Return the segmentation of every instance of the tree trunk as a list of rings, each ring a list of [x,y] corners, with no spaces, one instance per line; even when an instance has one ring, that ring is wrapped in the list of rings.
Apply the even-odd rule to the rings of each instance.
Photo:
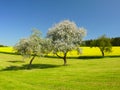
[[[67,64],[67,60],[66,59],[67,53],[65,53],[63,58],[64,62],[64,66],[68,65]]]
[[[28,69],[30,69],[32,63],[36,55],[33,55],[32,60],[31,58],[30,62],[28,66]]]
[[[104,57],[104,49],[103,48],[99,48],[101,52],[103,57]]]
[[[100,51],[102,52],[102,56],[104,57],[104,51]]]
[[[67,53],[68,52],[64,53],[64,57],[59,56],[56,52],[56,54],[58,57],[63,59],[64,61],[64,66],[68,65],[67,64],[66,55],[67,57]]]

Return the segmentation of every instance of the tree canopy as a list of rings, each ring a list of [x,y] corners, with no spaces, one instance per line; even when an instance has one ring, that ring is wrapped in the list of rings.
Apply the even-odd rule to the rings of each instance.
[[[42,43],[41,32],[37,30],[33,30],[33,31],[30,37],[22,39],[14,46],[14,49],[24,57],[33,56],[31,60],[30,59],[30,63],[28,67],[30,67],[32,63],[33,59],[34,61],[35,56],[40,55],[42,51],[41,52]]]
[[[107,52],[111,52],[112,46],[110,42],[110,40],[107,36],[106,38],[106,35],[102,35],[102,36],[97,39],[98,40],[93,40],[91,43],[91,47],[93,47],[94,46],[99,48],[102,54],[103,57],[104,55],[104,53]]]
[[[84,36],[86,35],[86,30],[83,28],[76,27],[78,26],[75,24],[75,23],[68,20],[63,20],[65,21],[62,21],[57,24],[56,24],[51,28],[49,30],[47,34],[47,36],[51,41],[51,42],[53,49],[53,53],[57,55],[59,57],[63,58],[64,62],[64,64],[65,66],[67,62],[66,59],[67,53],[72,50],[75,49],[79,52],[80,52],[80,45]],[[62,52],[63,54],[63,56],[61,56],[57,53]]]
[[[120,46],[120,37],[115,37],[113,38],[109,38],[110,40],[111,45],[114,46]],[[91,40],[87,40],[83,41],[83,44],[81,45],[86,46],[90,46],[91,42],[97,40],[95,39],[89,39]]]

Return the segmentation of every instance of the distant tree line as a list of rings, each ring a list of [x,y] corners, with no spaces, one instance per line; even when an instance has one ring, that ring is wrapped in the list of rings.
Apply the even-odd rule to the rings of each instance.
[[[120,37],[114,37],[116,38],[111,38],[111,42],[112,46],[120,46]]]
[[[120,37],[116,37],[114,38],[109,38],[112,46],[120,46]],[[90,46],[92,41],[95,41],[97,39],[89,39],[91,40],[87,40],[83,41],[82,47],[83,46]]]
[[[8,46],[2,45],[0,45],[0,47],[6,47]]]
[[[0,45],[0,47],[4,47],[4,45]]]

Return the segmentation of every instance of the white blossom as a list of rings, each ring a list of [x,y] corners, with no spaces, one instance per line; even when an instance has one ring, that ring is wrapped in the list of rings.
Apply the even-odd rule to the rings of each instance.
[[[78,48],[79,48],[83,38],[86,34],[86,30],[82,27],[82,28],[77,27],[75,23],[68,20],[65,20],[61,22],[57,24],[56,24],[51,28],[49,30],[47,34],[47,37],[51,39],[52,40],[53,48],[54,48],[53,51],[54,53],[61,52],[65,53],[74,49],[77,49],[79,52]]]

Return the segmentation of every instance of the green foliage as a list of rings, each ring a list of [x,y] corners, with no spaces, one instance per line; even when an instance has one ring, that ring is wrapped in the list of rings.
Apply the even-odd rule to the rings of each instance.
[[[112,46],[120,46],[120,37],[114,37],[116,38],[111,38],[111,42]]]
[[[0,45],[0,47],[4,47],[4,45]]]
[[[120,46],[120,37],[109,38],[112,45],[112,46]],[[90,46],[91,42],[94,41],[92,38],[91,40],[85,40],[85,41],[84,40],[82,46]],[[96,40],[96,39],[95,40]]]
[[[104,53],[107,52],[111,52],[112,46],[110,42],[110,39],[108,38],[104,35],[102,35],[102,36],[97,39],[98,40],[93,40],[91,43],[91,47],[95,47],[94,46],[99,48],[102,54],[103,57],[104,55]]]
[[[5,45],[4,45],[0,45],[0,47],[9,47]]]

